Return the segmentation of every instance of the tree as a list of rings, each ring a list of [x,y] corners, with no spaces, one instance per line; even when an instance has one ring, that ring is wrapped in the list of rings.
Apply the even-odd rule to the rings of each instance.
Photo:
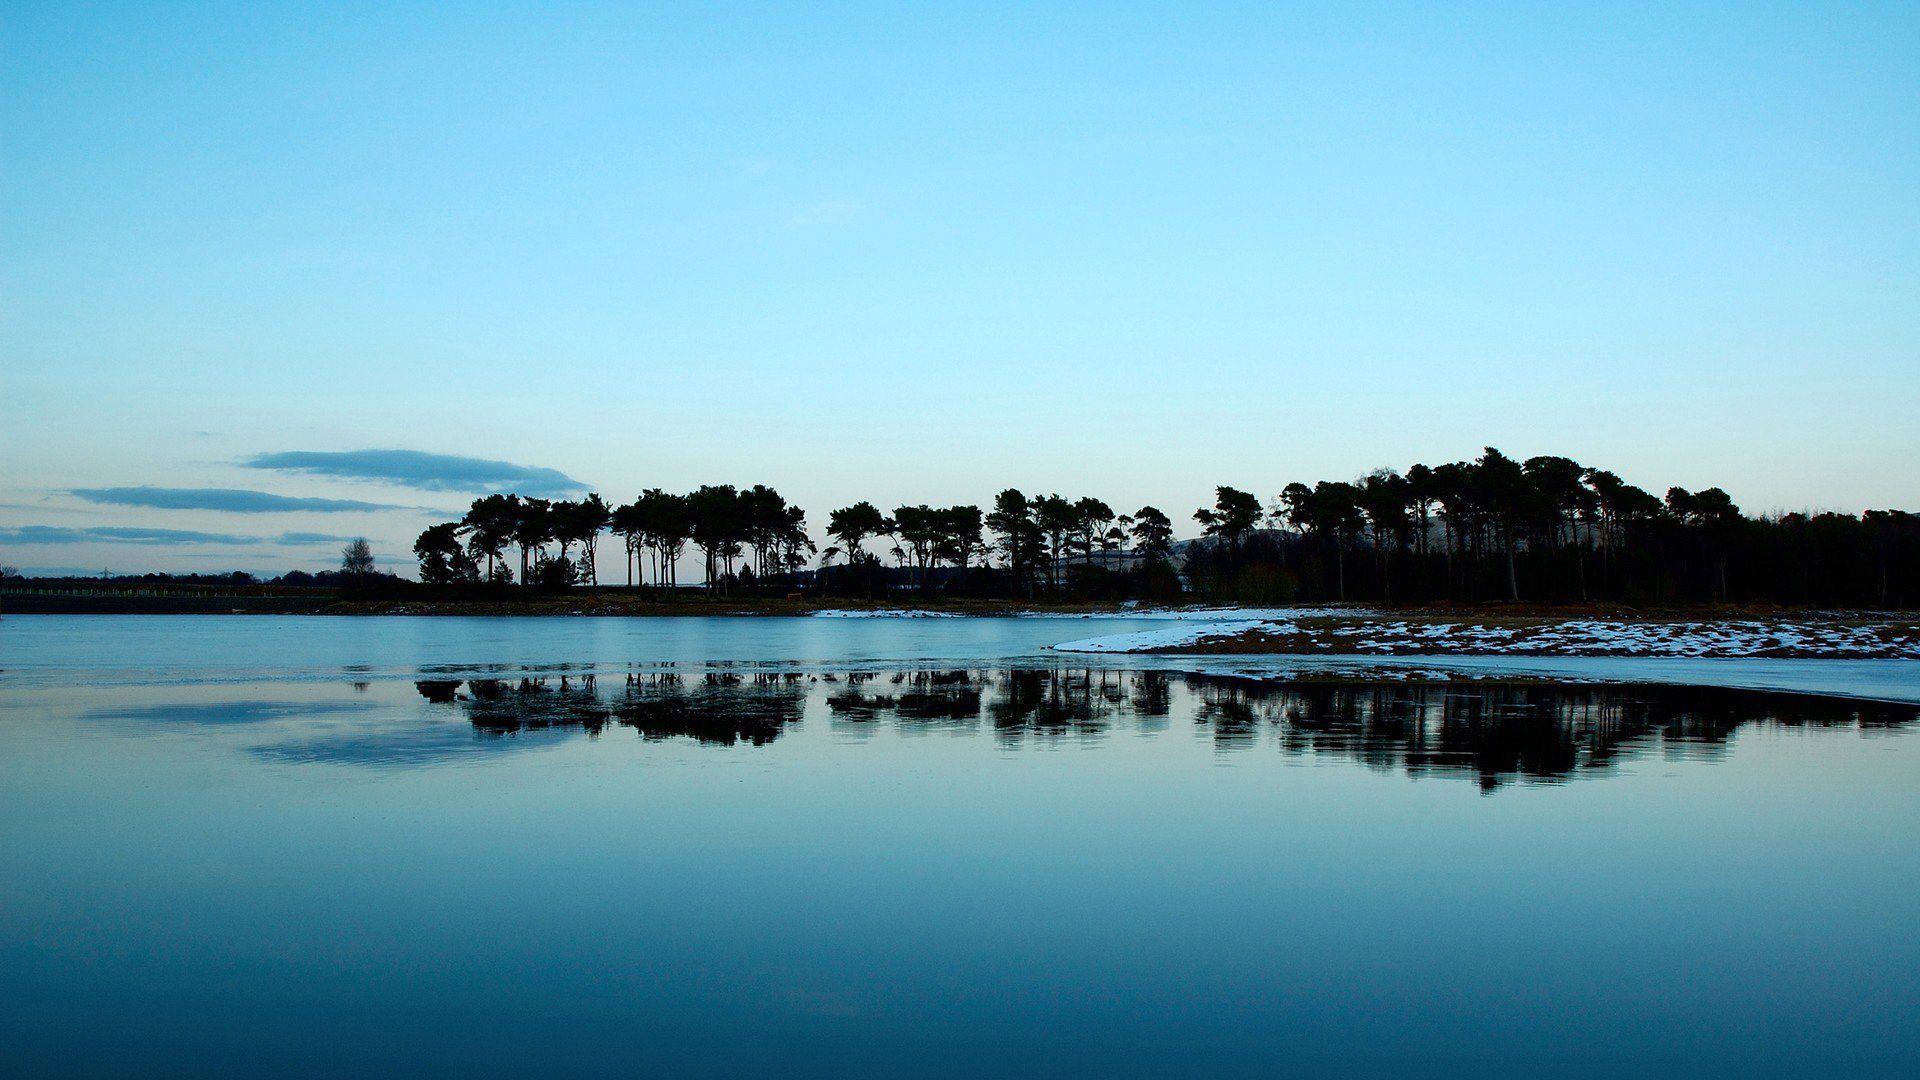
[[[1423,558],[1428,552],[1432,514],[1436,499],[1436,489],[1433,470],[1423,464],[1416,463],[1408,469],[1405,475],[1407,504],[1415,523],[1416,550]]]
[[[731,485],[704,485],[686,497],[686,507],[691,523],[690,536],[694,544],[701,548],[704,556],[706,584],[710,591],[733,576],[733,560],[741,555],[741,543],[747,539],[747,528],[737,490]]]
[[[1082,497],[1074,503],[1077,537],[1077,545],[1082,552],[1085,566],[1090,567],[1094,550],[1108,547],[1107,533],[1115,519],[1114,511],[1104,501],[1091,497]]]
[[[525,498],[509,495],[515,506],[512,529],[512,540],[520,548],[521,580],[523,584],[530,584],[529,574],[534,554],[553,538],[552,505],[548,500],[530,497]]]
[[[1520,542],[1517,535],[1523,525],[1532,492],[1522,466],[1493,447],[1485,447],[1482,457],[1471,465],[1471,481],[1477,502],[1494,532],[1494,537],[1504,555],[1508,600],[1519,600],[1516,566],[1516,550]]]
[[[789,577],[805,565],[817,548],[807,531],[804,510],[797,506],[787,506],[784,511],[777,538],[780,568],[784,574]]]
[[[1131,525],[1129,531],[1136,550],[1147,562],[1165,559],[1169,556],[1173,537],[1171,520],[1165,513],[1150,505],[1142,507],[1131,516]]]
[[[1023,583],[1030,599],[1034,591],[1036,569],[1043,535],[1034,517],[1032,505],[1020,490],[1008,488],[996,495],[992,511],[985,516],[984,525],[998,536],[997,546],[1013,581]]]
[[[941,535],[939,547],[940,555],[955,563],[964,579],[968,571],[974,555],[983,544],[983,514],[977,505],[962,505],[947,508],[939,512],[939,524]]]
[[[368,540],[363,537],[352,539],[342,550],[341,574],[352,582],[364,581],[375,573],[375,560]]]
[[[945,523],[940,511],[923,504],[896,508],[892,516],[894,531],[911,554],[917,569],[918,585],[922,592],[926,590],[928,566],[937,560],[939,548],[945,533]]]
[[[1355,543],[1367,521],[1359,503],[1360,489],[1351,483],[1322,481],[1315,484],[1310,504],[1315,530],[1331,540],[1336,554],[1337,599],[1344,602],[1346,598],[1344,578],[1344,555]]]
[[[739,494],[737,507],[741,522],[743,537],[753,548],[753,560],[756,576],[763,579],[785,562],[784,553],[791,539],[791,513],[785,499],[775,489],[757,484]]]
[[[1257,496],[1224,485],[1216,488],[1215,507],[1199,509],[1192,517],[1202,525],[1205,534],[1225,540],[1230,551],[1237,553],[1242,538],[1257,525],[1262,515],[1262,509]]]
[[[1471,467],[1464,463],[1447,463],[1433,469],[1430,478],[1431,493],[1439,505],[1449,590],[1453,588],[1455,551],[1465,553],[1470,539],[1477,535],[1478,507],[1474,500]]]
[[[1391,601],[1391,555],[1402,543],[1409,526],[1408,515],[1408,484],[1400,475],[1390,469],[1381,469],[1365,477],[1354,493],[1354,503],[1367,522],[1381,575],[1381,596],[1384,601]]]
[[[1366,518],[1359,505],[1360,488],[1348,483],[1320,481],[1311,488],[1297,482],[1288,484],[1282,491],[1280,499],[1286,521],[1307,536],[1333,548],[1336,566],[1336,599],[1346,600],[1344,581],[1344,554],[1366,525]]]
[[[677,587],[677,564],[692,536],[693,518],[688,496],[675,495],[656,488],[645,490],[635,504],[635,523],[655,558],[655,583],[672,588]]]
[[[648,535],[643,514],[637,501],[613,508],[609,513],[609,526],[612,532],[623,540],[627,578],[627,586],[635,586],[635,568],[646,543]]]
[[[582,501],[564,504],[566,513],[556,529],[566,541],[581,543],[585,549],[584,562],[585,575],[591,585],[597,588],[597,537],[608,529],[612,520],[612,510],[597,492],[592,492]]]
[[[467,533],[469,553],[477,559],[484,558],[487,564],[486,581],[497,581],[496,562],[504,559],[504,550],[511,542],[520,512],[520,503],[517,496],[494,494],[475,499],[460,524],[460,531]]]
[[[861,501],[851,506],[832,511],[829,516],[828,535],[839,541],[839,550],[845,555],[850,571],[869,557],[862,546],[867,539],[886,534],[894,527],[885,515],[869,502]]]
[[[467,583],[479,578],[475,558],[462,544],[458,536],[460,522],[448,522],[430,526],[419,535],[413,549],[419,560],[421,580],[425,583],[439,585]]]
[[[1670,513],[1699,536],[1713,564],[1718,588],[1718,598],[1724,603],[1728,598],[1727,564],[1728,551],[1738,530],[1745,520],[1727,493],[1716,486],[1691,494],[1685,488],[1673,487],[1667,492],[1666,503]]]
[[[1046,554],[1049,564],[1049,585],[1057,590],[1061,583],[1061,566],[1067,554],[1066,541],[1078,527],[1079,516],[1073,504],[1058,494],[1050,494],[1037,499],[1031,504],[1034,523],[1047,541]]]

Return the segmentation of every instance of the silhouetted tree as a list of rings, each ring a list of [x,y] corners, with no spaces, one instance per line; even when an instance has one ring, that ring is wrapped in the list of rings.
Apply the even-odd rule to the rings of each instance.
[[[889,533],[893,526],[885,515],[869,502],[861,501],[851,506],[832,511],[829,516],[828,534],[839,541],[839,551],[844,554],[850,571],[855,570],[867,556],[863,546],[866,540]]]
[[[1728,550],[1744,519],[1727,493],[1715,486],[1690,494],[1685,488],[1671,487],[1666,496],[1667,511],[1698,537],[1707,558],[1714,568],[1718,597],[1723,603],[1728,597],[1727,566]]]
[[[710,591],[718,586],[724,589],[726,581],[733,576],[732,563],[741,555],[741,545],[748,539],[748,530],[737,490],[731,485],[704,485],[686,497],[686,506],[691,523],[690,538],[703,551],[707,586]]]
[[[486,580],[490,582],[498,580],[496,563],[504,559],[504,550],[512,541],[521,506],[516,495],[494,494],[475,499],[460,525],[460,531],[467,534],[469,552],[477,558],[485,558],[487,565]]]
[[[996,544],[1013,582],[1023,587],[1029,598],[1033,596],[1038,564],[1044,536],[1035,518],[1032,504],[1019,490],[1010,488],[1002,491],[996,496],[993,508],[985,517],[985,526],[998,537]]]
[[[1378,470],[1364,478],[1352,496],[1356,508],[1366,521],[1380,574],[1382,600],[1391,601],[1391,560],[1393,552],[1403,546],[1410,525],[1408,510],[1408,484],[1399,474],[1391,470]]]
[[[1046,540],[1046,555],[1049,567],[1049,586],[1057,590],[1061,583],[1061,566],[1067,554],[1067,542],[1078,525],[1079,518],[1072,503],[1058,494],[1050,494],[1036,499],[1031,505],[1034,523]]]
[[[1493,537],[1505,559],[1508,600],[1519,599],[1516,565],[1519,532],[1525,520],[1531,489],[1521,465],[1494,448],[1488,447],[1472,467],[1471,476],[1476,499],[1493,531]]]
[[[1237,552],[1241,541],[1258,523],[1263,513],[1258,498],[1250,493],[1225,486],[1216,487],[1216,501],[1213,507],[1198,509],[1192,517],[1202,525],[1205,535],[1217,537],[1225,541],[1230,551]]]
[[[1074,502],[1075,533],[1076,546],[1082,551],[1085,566],[1091,567],[1093,551],[1109,548],[1109,533],[1115,519],[1115,514],[1109,505],[1103,501],[1092,497],[1083,497]]]
[[[368,540],[363,537],[352,539],[342,550],[341,575],[350,583],[357,583],[372,577],[375,571],[375,559]]]
[[[1912,605],[1920,595],[1920,516],[1895,510],[1744,517],[1723,489],[1670,488],[1665,501],[1607,471],[1549,454],[1515,461],[1490,446],[1473,460],[1377,471],[1355,482],[1289,483],[1277,497],[1265,531],[1258,501],[1234,488],[1217,487],[1215,505],[1195,513],[1207,539],[1183,547],[1184,576],[1216,596],[1256,601],[1366,597],[1387,601],[1520,597],[1520,581],[1538,599],[1593,596],[1630,601],[1769,600],[1783,603]],[[448,586],[477,577],[511,582],[502,551],[519,544],[523,582],[558,587],[569,584],[573,545],[583,545],[582,568],[596,565],[595,536],[609,525],[626,540],[630,582],[647,583],[640,557],[650,557],[655,583],[672,588],[679,557],[690,539],[701,544],[713,590],[772,583],[800,568],[814,549],[803,511],[763,484],[749,488],[705,487],[685,497],[650,488],[632,503],[610,510],[597,495],[558,504],[504,493],[477,498],[460,521],[432,527],[415,542],[423,580]],[[975,506],[903,505],[891,520],[868,502],[834,511],[827,529],[839,543],[822,553],[822,578],[860,576],[868,589],[909,576],[885,567],[866,546],[879,537],[922,590],[961,588],[989,530],[1004,575],[987,576],[981,586],[1033,596],[1041,576],[1063,589],[1073,554],[1084,556],[1074,586],[1094,595],[1174,596],[1183,587],[1172,565],[1173,524],[1153,506],[1117,518],[1101,499],[1032,498],[1006,488],[985,515]],[[1093,570],[1093,557],[1131,543],[1141,560],[1129,567]],[[1348,554],[1372,553],[1377,575],[1351,583],[1344,572]],[[331,571],[314,579],[322,585],[342,580]],[[751,560],[735,572],[745,544]],[[557,559],[545,546],[560,541]]]
[[[462,545],[458,534],[461,525],[456,521],[430,526],[419,535],[413,549],[419,560],[421,580],[427,584],[446,585],[469,583],[479,578],[474,556]]]
[[[1129,532],[1135,550],[1145,561],[1165,560],[1170,553],[1173,539],[1172,523],[1167,514],[1150,505],[1137,510],[1131,517]]]
[[[564,504],[565,511],[556,523],[556,530],[564,541],[581,543],[584,548],[584,569],[587,582],[597,588],[597,537],[611,525],[612,511],[597,492],[589,494],[581,501]]]
[[[535,554],[554,538],[551,505],[548,500],[530,497],[507,496],[516,503],[512,529],[512,540],[520,548],[521,578],[522,583],[530,583],[530,570]]]
[[[944,523],[939,510],[923,505],[897,507],[892,516],[893,531],[905,546],[904,550],[910,554],[918,571],[917,586],[924,592],[927,582],[927,573],[930,563],[936,560],[939,546],[944,534]]]
[[[970,567],[974,555],[983,545],[983,517],[980,508],[971,504],[946,508],[939,512],[941,536],[939,547],[941,556],[953,562],[964,578]]]

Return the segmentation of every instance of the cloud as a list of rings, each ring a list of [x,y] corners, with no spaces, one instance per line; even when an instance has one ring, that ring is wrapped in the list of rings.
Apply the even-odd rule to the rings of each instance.
[[[271,542],[284,546],[320,545],[324,544],[349,543],[357,537],[310,532],[285,532]]]
[[[100,527],[82,528],[31,525],[0,529],[0,545],[62,545],[88,543],[107,543],[149,545],[180,545],[203,544],[230,546],[260,545],[301,546],[346,543],[355,537],[309,532],[286,532],[274,537],[155,528],[127,527]]]
[[[233,534],[141,527],[99,527],[81,530],[92,537],[120,542],[143,544],[186,544],[190,543],[236,545],[244,545],[259,542],[257,537]]]
[[[294,511],[325,512],[374,511],[408,508],[389,504],[350,500],[285,496],[256,490],[212,488],[171,488],[143,486],[129,487],[73,489],[71,495],[96,503],[164,509],[209,510],[242,513],[260,513]]]
[[[538,497],[560,496],[585,491],[588,486],[554,469],[491,460],[407,450],[362,450],[338,452],[288,451],[256,455],[242,463],[249,467],[346,478],[383,481],[429,491],[451,491],[481,493],[509,490]]]

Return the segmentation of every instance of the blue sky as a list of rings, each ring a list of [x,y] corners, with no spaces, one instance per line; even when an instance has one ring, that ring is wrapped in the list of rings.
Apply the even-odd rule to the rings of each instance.
[[[0,561],[25,568],[276,569],[337,563],[336,537],[365,534],[390,559],[485,486],[586,484],[622,501],[643,487],[768,482],[823,520],[847,502],[985,502],[1002,486],[1160,505],[1181,522],[1223,482],[1269,496],[1286,483],[1472,456],[1489,443],[1515,456],[1561,452],[1649,487],[1722,485],[1748,510],[1920,505],[1920,7],[1899,5],[1186,5],[521,6],[10,5],[0,61]]]

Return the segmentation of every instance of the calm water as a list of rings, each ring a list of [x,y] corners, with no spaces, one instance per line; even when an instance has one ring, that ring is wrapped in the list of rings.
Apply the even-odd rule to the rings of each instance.
[[[1674,667],[1575,672],[1665,683],[1618,685],[1545,679],[1418,682],[1336,661],[1253,680],[1231,666],[1049,655],[1046,643],[1094,634],[1102,620],[538,620],[9,617],[0,621],[0,1059],[8,1076],[413,1073],[464,1077],[593,1070],[616,1075],[1054,1076],[1427,1075],[1916,1076],[1920,1056],[1920,706],[1730,687],[1784,685],[1902,699],[1915,665],[1710,667],[1690,686]]]

